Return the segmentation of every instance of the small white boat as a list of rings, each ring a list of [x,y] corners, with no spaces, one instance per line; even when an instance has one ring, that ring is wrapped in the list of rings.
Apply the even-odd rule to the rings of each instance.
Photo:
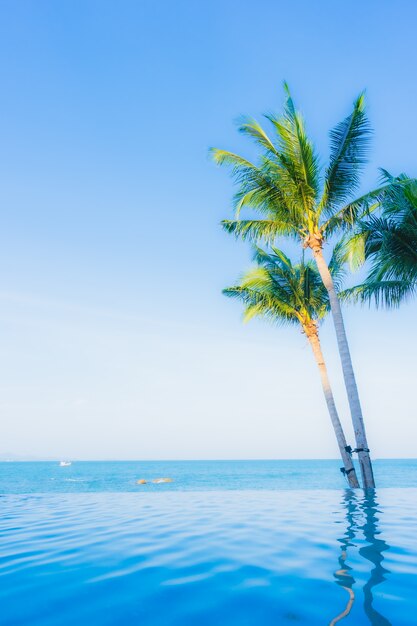
[[[62,467],[70,466],[72,463],[69,461],[60,461],[59,466]]]

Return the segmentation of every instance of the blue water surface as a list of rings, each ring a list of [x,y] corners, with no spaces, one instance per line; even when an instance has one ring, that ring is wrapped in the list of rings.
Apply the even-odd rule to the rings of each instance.
[[[70,466],[60,467],[58,462],[0,462],[0,493],[90,492],[165,491],[237,490],[314,489],[339,489],[347,486],[346,480],[339,470],[341,463],[336,460],[258,460],[252,461],[97,461],[72,462]],[[417,487],[417,459],[374,460],[374,469],[378,487]],[[167,484],[156,484],[151,481],[163,477],[171,478],[174,482]],[[146,485],[137,485],[139,479],[147,480]]]
[[[0,624],[10,626],[125,625],[161,626],[270,626],[279,624],[416,626],[417,622],[417,489],[409,485],[415,480],[415,462],[378,462],[375,467],[378,481],[392,486],[367,492],[345,489],[339,481],[337,464],[330,462],[268,462],[166,463],[74,464],[63,469],[52,463],[6,463],[1,465],[0,530]],[[137,485],[135,481],[142,476],[151,478],[168,474],[174,483]],[[307,489],[291,489],[292,474],[299,487],[303,481]],[[326,486],[320,490],[315,485],[319,479]]]

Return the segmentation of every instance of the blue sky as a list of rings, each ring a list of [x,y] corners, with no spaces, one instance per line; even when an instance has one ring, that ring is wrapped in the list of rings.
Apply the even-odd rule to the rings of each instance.
[[[207,156],[209,146],[226,147],[251,156],[251,147],[236,133],[234,121],[241,113],[256,116],[282,107],[282,80],[287,80],[325,163],[328,152],[328,130],[347,114],[355,96],[366,87],[369,115],[376,135],[362,189],[375,185],[379,166],[417,176],[415,103],[417,98],[415,31],[417,5],[413,2],[327,2],[225,1],[197,2],[19,1],[3,0],[0,9],[0,164],[1,168],[0,277],[0,454],[84,458],[286,458],[338,456],[313,362],[304,338],[293,329],[279,330],[257,322],[242,326],[238,304],[226,300],[220,292],[251,264],[248,248],[223,234],[217,223],[231,214],[232,185],[225,172],[215,168]],[[392,313],[347,308],[346,321],[372,449],[376,457],[415,456],[416,425],[413,407],[416,302]],[[323,341],[346,430],[350,428],[332,329],[328,321],[323,329]]]

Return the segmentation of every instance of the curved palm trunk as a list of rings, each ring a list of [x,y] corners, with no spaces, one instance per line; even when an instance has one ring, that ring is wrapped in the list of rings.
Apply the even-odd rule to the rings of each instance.
[[[322,386],[328,409],[343,462],[345,471],[350,487],[354,488],[358,488],[359,484],[351,456],[346,449],[347,444],[341,423],[337,411],[330,383],[328,376],[327,369],[322,352],[316,325],[311,329],[305,329],[306,334],[313,351],[314,356],[320,372]]]
[[[309,243],[309,245],[312,249],[316,264],[324,285],[329,295],[332,315],[335,329],[342,366],[343,373],[351,414],[358,454],[364,488],[374,488],[375,484],[360,402],[349,349],[340,304],[328,266],[323,255],[321,241],[317,240]]]

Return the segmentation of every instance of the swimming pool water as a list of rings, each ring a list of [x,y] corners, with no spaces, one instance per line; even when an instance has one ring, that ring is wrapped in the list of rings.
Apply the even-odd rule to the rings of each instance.
[[[417,489],[383,489],[366,493],[341,489],[325,490],[276,490],[168,491],[166,484],[161,492],[124,493],[116,492],[17,494],[0,496],[0,624],[52,626],[77,625],[209,626],[265,626],[281,624],[323,624],[416,626],[417,622]]]

